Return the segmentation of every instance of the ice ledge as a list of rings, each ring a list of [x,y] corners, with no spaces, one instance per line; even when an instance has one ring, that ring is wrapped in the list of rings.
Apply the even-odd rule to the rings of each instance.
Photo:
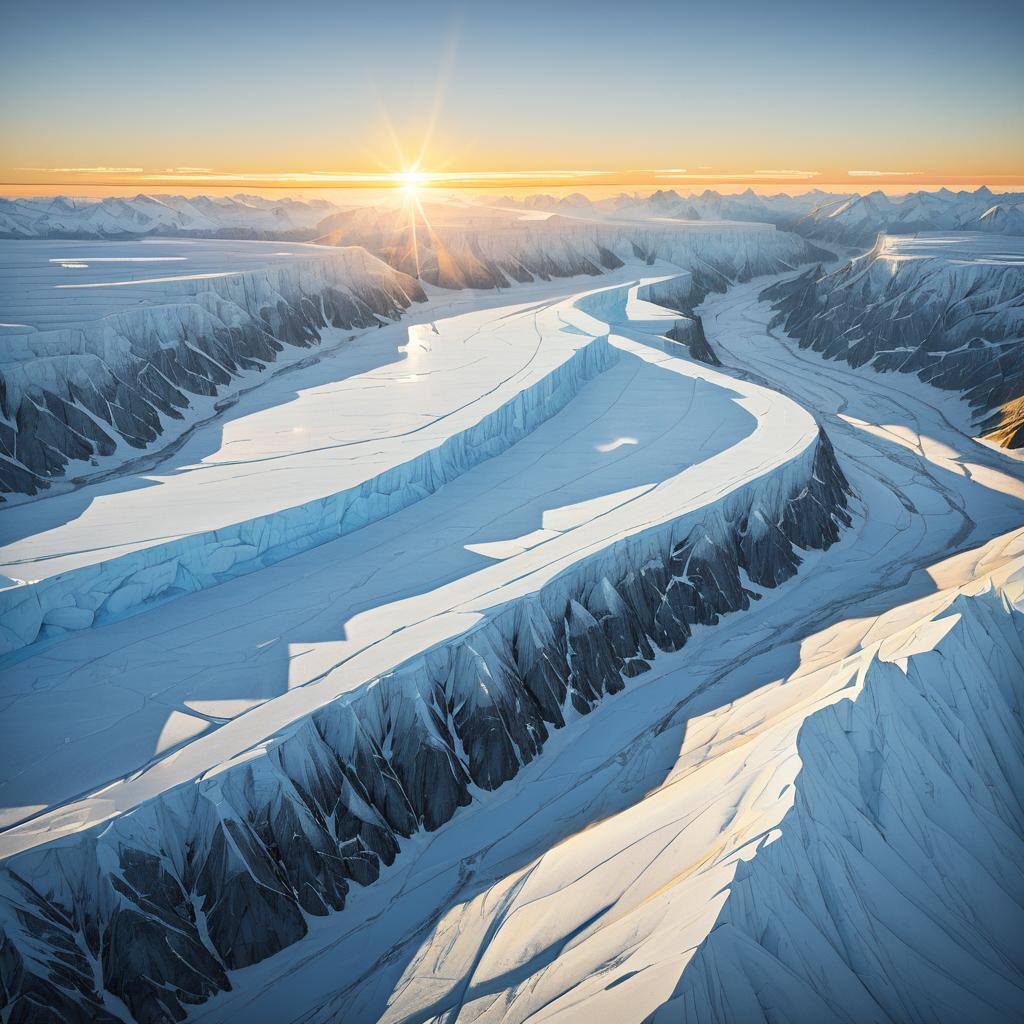
[[[0,653],[8,654],[40,640],[139,612],[149,604],[206,588],[265,567],[382,519],[426,496],[476,464],[511,447],[571,401],[585,383],[613,364],[619,352],[602,334],[573,350],[560,365],[472,424],[446,438],[441,444],[358,484],[322,498],[220,528],[148,547],[33,582],[14,582],[0,591]]]

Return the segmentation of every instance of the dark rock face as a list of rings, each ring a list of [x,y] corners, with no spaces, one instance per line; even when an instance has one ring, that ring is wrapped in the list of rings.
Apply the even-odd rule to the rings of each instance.
[[[927,260],[893,264],[886,260],[879,247],[830,275],[819,266],[760,293],[776,312],[770,327],[780,327],[803,347],[857,367],[866,365],[883,372],[914,373],[921,380],[942,389],[961,392],[973,411],[976,426],[983,435],[1010,449],[1024,446],[1024,337],[1021,326],[1024,309],[1024,265],[988,266],[981,262],[948,268]]]
[[[701,318],[695,314],[694,317],[677,321],[674,327],[667,333],[666,337],[687,345],[693,358],[712,366],[721,366],[721,363],[705,335]]]
[[[229,324],[200,310],[201,296],[178,297],[181,312],[168,314],[166,306],[111,317],[119,337],[115,346],[98,336],[94,348],[67,354],[55,372],[40,373],[37,379],[51,381],[45,386],[36,382],[30,368],[15,389],[11,368],[0,366],[0,492],[35,493],[64,473],[70,461],[111,455],[120,443],[143,450],[163,434],[165,419],[182,420],[191,395],[212,397],[244,371],[261,371],[276,360],[286,345],[307,349],[318,344],[325,328],[363,329],[399,318],[411,303],[427,299],[419,283],[377,263],[382,272],[343,284],[325,284],[317,294],[305,294],[299,285],[264,287],[257,281],[243,292],[250,305],[237,307],[237,323]],[[48,349],[40,353],[40,363],[49,363],[53,358]]]
[[[533,595],[499,608],[481,625],[315,713],[266,742],[256,755],[163,795],[82,835],[10,857],[0,870],[0,1000],[6,1021],[107,1021],[103,992],[118,996],[144,1024],[181,1020],[189,1007],[230,986],[226,971],[261,961],[305,935],[307,917],[342,910],[352,885],[369,885],[395,860],[402,837],[442,826],[480,790],[494,790],[542,752],[547,735],[648,669],[656,652],[681,649],[697,624],[710,625],[757,599],[740,574],[761,587],[774,587],[796,573],[800,548],[827,548],[850,520],[846,510],[849,488],[823,432],[811,456],[759,501],[710,510],[675,540],[674,527],[621,542],[598,563],[586,560]]]
[[[683,316],[664,336],[687,346],[693,358],[712,366],[722,365],[706,337],[701,318],[694,310],[710,293],[724,293],[729,282],[706,268],[697,268],[685,278],[678,278],[649,285],[639,291],[640,297],[678,312]]]

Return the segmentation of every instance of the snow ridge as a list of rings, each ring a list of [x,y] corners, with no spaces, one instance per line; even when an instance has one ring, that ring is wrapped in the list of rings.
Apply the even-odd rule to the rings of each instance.
[[[696,623],[714,625],[722,614],[746,608],[754,597],[740,576],[769,589],[796,574],[801,549],[831,546],[845,523],[848,487],[824,432],[817,440],[773,474],[746,482],[710,506],[623,539],[578,561],[542,586],[490,611],[475,627],[314,712],[226,765],[95,826],[9,855],[0,874],[0,917],[5,923],[3,995],[13,1021],[47,1004],[66,1022],[111,1021],[110,1007],[122,1005],[141,1023],[181,1019],[187,1008],[230,986],[227,971],[257,962],[298,940],[307,930],[306,918],[343,909],[350,885],[370,885],[396,856],[401,839],[420,829],[435,830],[472,799],[473,788],[495,789],[541,752],[548,735],[647,668],[655,650],[679,650]]]
[[[1024,773],[1024,652],[1023,567],[1000,587],[985,579],[956,592],[941,611],[860,656],[852,684],[859,692],[810,716],[797,738],[802,768],[795,782],[795,803],[778,825],[782,836],[764,841],[751,861],[740,861],[728,898],[711,932],[687,966],[672,998],[650,1017],[652,1021],[842,1022],[919,1020],[999,1022],[1019,1019],[1024,1000],[1024,963],[1019,938],[1024,928],[1024,820],[1018,783]]]

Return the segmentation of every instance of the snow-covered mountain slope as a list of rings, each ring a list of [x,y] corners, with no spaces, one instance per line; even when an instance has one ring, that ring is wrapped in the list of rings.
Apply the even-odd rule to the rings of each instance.
[[[7,666],[23,681],[5,750],[18,749],[20,799],[55,809],[3,833],[1,887],[10,981],[4,992],[16,1016],[45,1001],[66,1020],[100,1020],[124,1010],[143,1022],[171,1018],[230,984],[226,973],[263,960],[303,937],[314,920],[341,908],[360,886],[373,886],[411,835],[437,829],[478,794],[496,790],[541,755],[550,735],[648,671],[656,650],[680,650],[696,625],[712,626],[792,576],[808,550],[831,546],[848,520],[846,482],[814,420],[788,399],[681,357],[681,347],[662,338],[677,317],[641,299],[635,285],[579,295],[558,314],[566,329],[617,347],[620,358],[528,438],[400,514],[261,573],[72,637]],[[170,755],[117,766],[110,726],[122,737],[145,725],[109,695],[112,666],[171,725]],[[215,664],[250,685],[247,714],[209,708],[198,735],[180,717]],[[44,677],[51,710],[88,692],[93,720],[60,719],[66,741],[38,760],[40,715],[27,705]],[[311,610],[327,642],[302,642],[282,666],[281,648],[264,658],[270,621],[285,647],[293,624],[310,639]],[[97,743],[121,778],[69,803],[96,768]],[[251,706],[254,676],[287,674],[285,691]],[[537,320],[523,316],[507,327],[522,347],[537,343]],[[108,691],[98,708],[91,679]],[[174,659],[157,653],[162,643],[174,645]],[[34,721],[36,737],[16,735]]]
[[[304,235],[338,207],[324,200],[302,201],[286,198],[272,200],[252,195],[239,195],[231,197],[156,195],[139,194],[133,197],[116,197],[94,200],[61,196],[12,199],[0,198],[0,238],[128,238],[155,234],[220,235],[227,237],[276,237]]]
[[[728,284],[822,258],[821,252],[803,239],[765,224],[721,222],[698,224],[646,219],[628,223],[564,216],[528,218],[499,210],[425,203],[413,209],[367,208],[341,212],[323,222],[323,244],[363,246],[396,268],[425,281],[448,288],[496,288],[519,282],[587,274],[595,276],[634,260],[667,263],[705,278],[707,287],[722,288]]]
[[[788,885],[829,885],[836,986],[818,1019],[959,1021],[1020,1016],[1007,997],[1019,957],[991,972],[1020,911],[1019,875],[1006,877],[1020,852],[1019,807],[1013,836],[986,810],[1008,793],[995,788],[964,811],[973,851],[964,856],[914,811],[964,805],[956,787],[980,776],[1000,787],[999,765],[1017,765],[1021,748],[985,747],[1020,726],[1020,705],[990,691],[1020,650],[1018,614],[1002,603],[1003,594],[1019,605],[1024,481],[1013,457],[972,440],[945,417],[947,397],[914,381],[867,373],[779,342],[766,331],[771,314],[753,283],[710,298],[698,309],[712,346],[734,375],[772,385],[815,412],[825,424],[856,495],[853,525],[830,550],[807,557],[796,579],[710,629],[696,627],[682,652],[659,654],[648,671],[549,738],[542,754],[494,792],[481,792],[436,833],[412,836],[372,887],[350,890],[345,913],[313,924],[304,940],[260,964],[229,974],[233,987],[193,1014],[203,1024],[413,1021],[640,1021],[674,998],[665,1018],[703,1019],[709,1002],[700,982],[695,956],[720,916],[753,933],[763,919],[741,913],[751,902],[771,915],[752,941],[736,938],[740,966],[724,944],[721,980],[738,1001],[711,1003],[709,1019],[764,1020],[761,1008],[741,998],[754,978],[770,1012],[777,991],[787,1012],[819,1011],[832,974],[812,974],[829,948],[792,900],[773,898],[779,871],[767,871],[764,890],[749,887],[762,853],[801,846],[805,834],[825,836]],[[911,738],[932,713],[915,694],[891,727],[909,734],[863,754],[867,704],[852,736],[838,735],[827,751],[834,767],[813,751],[802,765],[801,726],[832,704],[861,696],[858,671],[888,658],[902,687],[937,677],[964,684],[948,723],[933,735],[951,770],[931,762]],[[974,855],[1018,887],[995,920],[985,873],[969,862]],[[887,1018],[834,1011],[837,998],[859,1011],[887,985],[902,1001]],[[859,911],[875,889],[892,904],[878,909],[882,924],[903,928],[899,936],[882,935]],[[989,627],[960,629],[958,598],[983,600]],[[926,912],[963,942],[958,963],[941,946],[943,931],[920,917]],[[946,979],[936,980],[914,951],[942,954]],[[901,839],[902,818],[935,843],[916,849]],[[813,819],[804,833],[796,813],[803,786]],[[818,872],[835,849],[851,873]],[[889,951],[893,963],[872,971],[876,947]],[[863,773],[851,782],[852,746],[865,761]],[[845,950],[864,979],[851,991]],[[915,909],[900,903],[894,884],[921,900]],[[924,778],[899,778],[919,756]],[[930,705],[941,711],[950,691],[937,688]],[[964,765],[954,744],[961,742],[975,764]],[[864,836],[865,857],[846,843]]]
[[[872,250],[829,275],[819,267],[764,292],[778,313],[774,322],[801,343],[827,356],[878,370],[911,373],[940,388],[961,391],[973,410],[978,432],[1008,447],[1024,446],[1024,237],[965,233],[880,237]]]
[[[211,399],[242,376],[258,374],[290,347],[293,352],[318,345],[325,330],[367,328],[398,317],[414,302],[426,299],[420,285],[361,250],[332,250],[317,246],[243,242],[146,240],[132,243],[0,242],[0,294],[6,322],[0,326],[0,491],[33,494],[76,462],[87,470],[90,460],[152,445],[172,421],[182,422],[195,414],[195,397]]]
[[[730,829],[745,832],[752,856],[738,865],[723,907],[683,973],[671,998],[652,1016],[651,1021],[844,1022],[918,1020],[1000,1022],[1019,1019],[1024,1011],[1024,962],[1019,939],[1024,930],[1024,825],[1019,786],[1024,767],[1024,557],[1017,557],[994,573],[881,617],[863,642],[864,651],[829,668],[833,681],[850,680],[836,695],[844,698],[807,717],[795,740],[799,772],[775,802],[793,805],[775,824],[764,817],[776,794],[770,788],[735,818]]]
[[[943,231],[983,231],[1005,234],[1021,234],[1024,221],[1024,193],[994,194],[983,185],[975,192],[952,192],[947,189],[909,194],[901,199],[893,199],[881,192],[837,198],[823,203],[795,222],[787,222],[787,227],[800,233],[826,242],[849,246],[870,246],[880,233]]]

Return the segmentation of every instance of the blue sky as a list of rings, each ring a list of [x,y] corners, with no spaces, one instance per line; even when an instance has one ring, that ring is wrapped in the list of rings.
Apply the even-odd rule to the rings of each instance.
[[[81,168],[206,169],[225,174],[399,169],[422,153],[423,167],[498,171],[676,168],[724,175],[780,170],[812,171],[831,179],[852,169],[912,172],[937,180],[944,176],[1024,175],[1024,4],[987,0],[976,3],[734,4],[521,3],[512,5],[186,3],[175,4],[79,3],[20,4],[6,14],[0,53],[3,92],[1,178],[13,182]]]

